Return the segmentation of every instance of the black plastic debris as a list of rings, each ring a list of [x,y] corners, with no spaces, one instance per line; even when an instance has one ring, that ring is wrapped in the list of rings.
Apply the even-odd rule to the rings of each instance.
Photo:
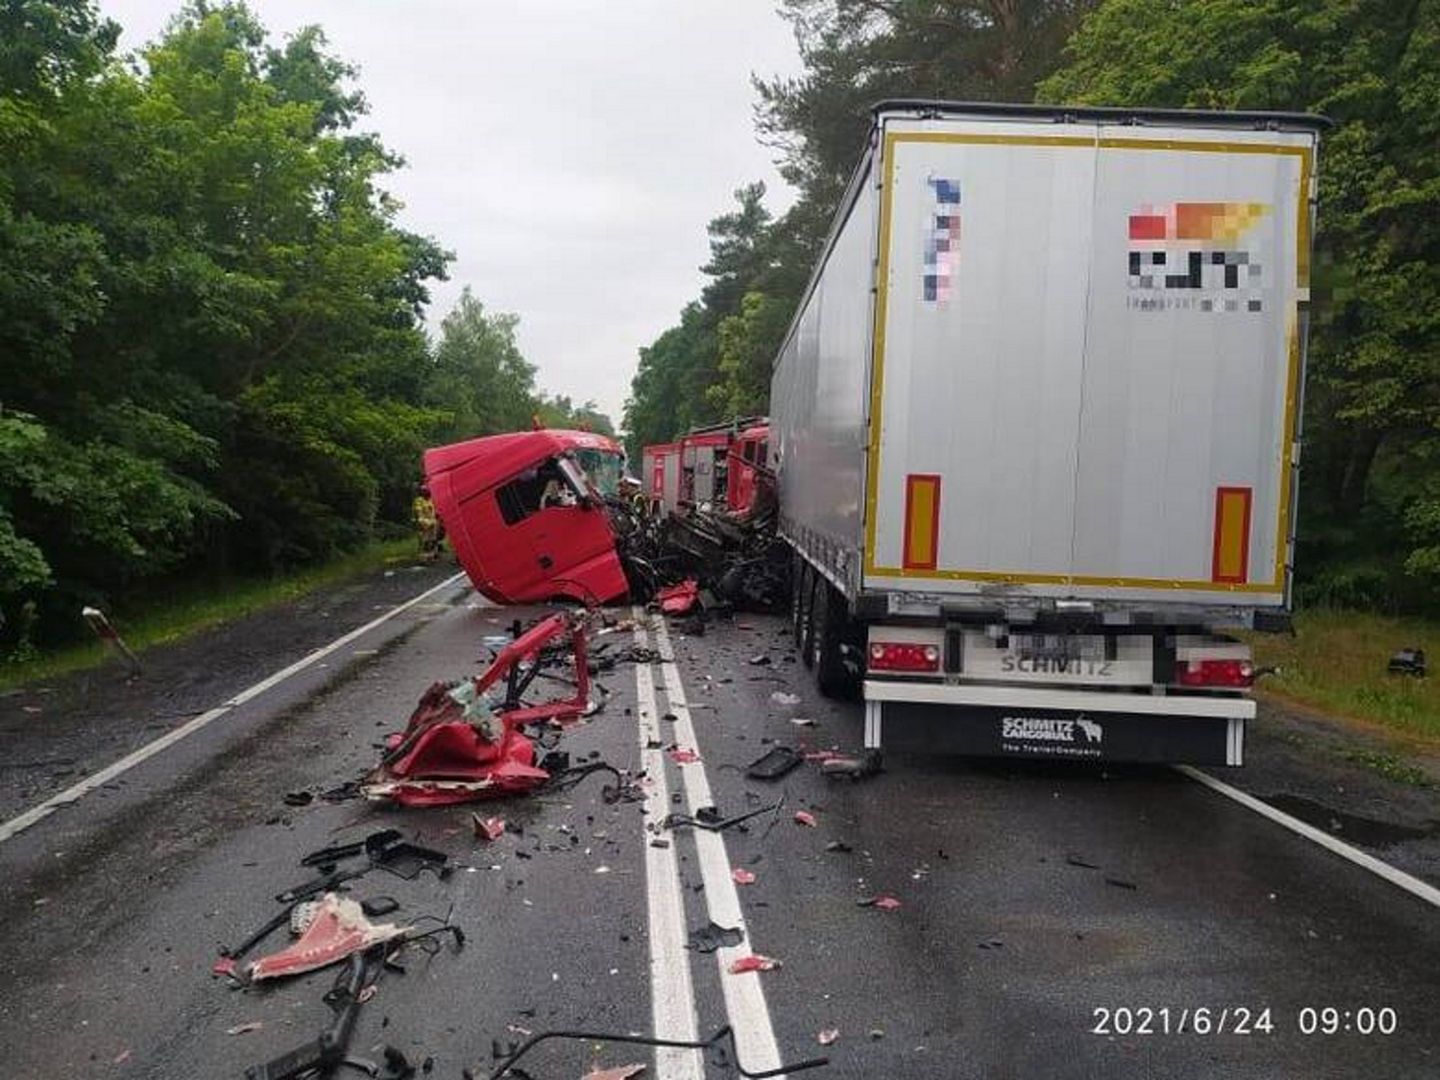
[[[1100,869],[1099,865],[1088,861],[1080,856],[1073,854],[1067,854],[1065,860],[1067,864],[1076,867],[1090,869]]]
[[[1136,884],[1127,880],[1108,876],[1103,879],[1107,885],[1133,891],[1139,889]]]
[[[790,747],[777,744],[746,767],[745,774],[749,778],[763,780],[775,780],[784,776],[799,766],[804,760],[802,754]]]
[[[309,805],[314,799],[314,795],[308,791],[295,791],[284,795],[283,800],[286,805],[294,807],[303,807]]]
[[[661,823],[662,828],[672,829],[684,827],[692,827],[712,831],[722,831],[765,813],[776,810],[784,803],[782,799],[772,804],[766,805],[729,818],[724,818],[715,807],[703,807],[693,816],[681,813],[670,813]]]
[[[430,870],[442,879],[449,874],[448,857],[446,853],[408,842],[390,844],[374,856],[374,865],[406,880],[414,880],[422,871]]]
[[[402,835],[398,829],[386,829],[369,834],[364,840],[325,847],[309,853],[301,859],[301,865],[306,866],[332,865],[343,859],[364,854],[368,856],[401,839]]]
[[[710,1063],[718,1069],[731,1070],[750,1080],[762,1080],[769,1077],[778,1077],[830,1064],[827,1056],[786,1063],[772,1069],[760,1071],[747,1070],[739,1059],[733,1031],[729,1025],[724,1025],[705,1041],[670,1040],[628,1033],[585,1031],[546,1031],[534,1035],[488,1074],[488,1080],[525,1080],[529,1076],[515,1063],[538,1044],[552,1039],[580,1041],[590,1043],[615,1043],[708,1051]],[[479,1080],[480,1074],[467,1067],[461,1072],[465,1080]]]
[[[1400,650],[1393,654],[1389,661],[1388,668],[1389,673],[1422,677],[1426,676],[1426,662],[1424,650],[1416,648],[1409,648]]]
[[[738,928],[721,926],[712,921],[703,926],[690,931],[688,948],[703,953],[714,953],[718,948],[740,945],[744,939],[744,933]]]

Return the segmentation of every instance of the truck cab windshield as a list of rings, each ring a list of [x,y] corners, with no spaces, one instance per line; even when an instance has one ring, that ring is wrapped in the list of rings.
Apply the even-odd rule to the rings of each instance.
[[[594,487],[603,497],[615,497],[618,493],[620,480],[623,472],[623,455],[613,451],[592,449],[576,449],[574,456]]]

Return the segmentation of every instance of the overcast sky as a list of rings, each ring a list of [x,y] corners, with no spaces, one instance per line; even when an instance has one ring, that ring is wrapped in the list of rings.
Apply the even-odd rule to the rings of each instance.
[[[773,211],[788,206],[792,198],[753,133],[751,75],[795,74],[801,68],[790,28],[774,13],[774,0],[250,0],[250,5],[276,38],[310,22],[322,25],[335,52],[357,66],[372,111],[363,123],[408,160],[388,186],[405,204],[403,226],[434,237],[455,254],[448,281],[434,286],[430,322],[435,329],[466,283],[487,307],[520,315],[520,343],[544,391],[595,399],[618,423],[640,348],[676,321],[681,305],[698,295],[708,251],[704,223],[729,207],[735,187],[758,178],[766,181]],[[99,0],[102,10],[123,25],[122,50],[134,49],[158,35],[180,0]]]

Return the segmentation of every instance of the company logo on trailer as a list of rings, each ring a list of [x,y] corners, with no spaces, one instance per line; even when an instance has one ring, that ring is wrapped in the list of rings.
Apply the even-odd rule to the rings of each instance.
[[[1103,738],[1103,725],[1082,716],[1072,719],[1036,717],[1019,717],[1007,716],[1002,718],[1002,738],[1023,741],[1053,742],[1072,744],[1077,743],[1099,745]]]
[[[1270,205],[1259,203],[1210,203],[1190,202],[1165,205],[1141,205],[1128,216],[1128,279],[1131,292],[1126,306],[1140,310],[1195,310],[1205,312],[1262,312],[1264,305],[1265,269],[1259,255],[1255,226],[1270,213]]]

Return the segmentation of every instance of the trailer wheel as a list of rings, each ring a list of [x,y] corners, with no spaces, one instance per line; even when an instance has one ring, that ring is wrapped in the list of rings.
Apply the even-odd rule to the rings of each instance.
[[[792,556],[791,589],[791,604],[792,634],[794,645],[797,651],[804,651],[804,618],[803,614],[804,594],[804,586],[807,581],[806,574],[808,567],[804,560],[797,553]]]
[[[815,629],[815,609],[818,577],[808,563],[802,568],[798,591],[798,624],[796,630],[798,647],[803,665],[808,669],[814,666],[813,643]]]
[[[847,621],[843,600],[823,577],[816,575],[812,611],[809,658],[815,670],[818,688],[824,696],[835,698],[849,698],[852,694],[854,681],[847,672],[843,648],[847,635]]]

